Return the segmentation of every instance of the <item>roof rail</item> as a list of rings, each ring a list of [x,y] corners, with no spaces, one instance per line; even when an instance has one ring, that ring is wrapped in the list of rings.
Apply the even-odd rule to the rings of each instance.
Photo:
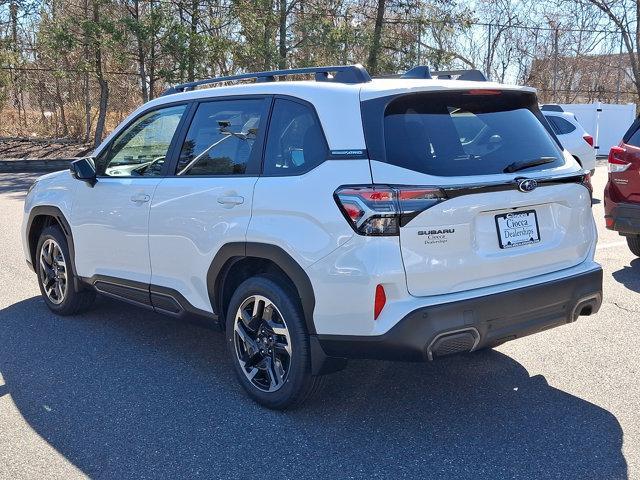
[[[315,74],[315,81],[330,81],[340,83],[352,84],[365,83],[371,81],[371,77],[365,68],[359,64],[354,65],[338,66],[308,67],[293,69],[279,70],[250,73],[211,78],[181,84],[171,87],[163,92],[162,96],[169,95],[181,92],[189,91],[199,86],[239,80],[252,79],[256,79],[256,82],[273,82],[279,76],[310,74]]]
[[[433,78],[444,79],[464,80],[473,81],[487,81],[486,77],[480,70],[474,69],[467,70],[447,70],[430,72]]]
[[[555,104],[542,104],[540,108],[543,112],[544,111],[566,112],[565,111],[561,105]]]
[[[405,73],[401,74],[399,78],[418,79],[431,79],[432,77],[429,66],[417,66],[412,68]]]

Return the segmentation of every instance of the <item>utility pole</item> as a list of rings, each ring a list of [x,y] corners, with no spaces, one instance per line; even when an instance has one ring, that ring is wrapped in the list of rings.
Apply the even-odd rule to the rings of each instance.
[[[489,24],[488,27],[487,50],[486,62],[485,67],[485,75],[488,81],[490,78],[491,59],[492,55],[492,24]]]
[[[558,61],[559,51],[558,44],[559,30],[557,26],[554,31],[554,60],[553,83],[553,102],[557,104],[557,91],[558,69]]]
[[[617,84],[616,93],[616,103],[620,103],[621,86],[622,78],[622,71],[623,67],[622,63],[623,53],[623,36],[621,31],[620,38],[619,52],[618,65],[618,78],[616,84]]]

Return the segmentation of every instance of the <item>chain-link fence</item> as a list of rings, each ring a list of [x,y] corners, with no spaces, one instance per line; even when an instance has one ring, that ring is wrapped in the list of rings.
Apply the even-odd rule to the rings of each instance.
[[[410,23],[406,27],[411,45],[411,51],[395,51],[394,55],[411,55],[411,61],[430,65],[435,68],[476,68],[484,71],[491,81],[532,85],[538,89],[541,102],[586,103],[596,101],[621,103],[636,102],[638,97],[633,81],[629,60],[619,32],[607,30],[566,29],[491,23],[477,23],[458,28],[446,38],[440,38],[421,24]],[[70,138],[88,144],[93,144],[102,89],[95,71],[68,66],[40,67],[34,56],[28,56],[18,64],[0,63],[0,137]],[[107,112],[103,136],[113,129],[122,119],[144,100],[143,81],[135,62],[131,62],[129,71],[101,71],[106,85]],[[168,84],[161,79],[156,79],[151,93],[145,84],[147,98],[157,96]],[[366,61],[345,54],[343,61]]]

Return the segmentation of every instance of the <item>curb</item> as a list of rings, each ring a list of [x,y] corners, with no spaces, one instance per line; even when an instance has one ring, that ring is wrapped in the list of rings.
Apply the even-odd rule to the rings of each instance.
[[[50,172],[68,169],[72,161],[76,160],[76,158],[51,159],[43,158],[41,159],[4,159],[0,160],[0,173],[13,172]]]

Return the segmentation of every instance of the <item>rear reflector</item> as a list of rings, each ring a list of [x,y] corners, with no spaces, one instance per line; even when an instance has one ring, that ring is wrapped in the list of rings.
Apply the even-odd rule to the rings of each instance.
[[[613,146],[610,151],[608,158],[608,169],[610,173],[617,173],[626,171],[630,167],[631,163],[625,161],[622,158],[626,152],[624,148],[617,146]]]
[[[374,320],[377,320],[386,303],[386,294],[383,286],[379,284],[376,287],[375,297],[374,304]]]
[[[593,137],[592,136],[588,134],[584,134],[583,137],[586,142],[592,147],[593,147],[594,143]]]
[[[611,229],[613,229],[615,222],[613,218],[611,217],[605,217],[606,228]]]

